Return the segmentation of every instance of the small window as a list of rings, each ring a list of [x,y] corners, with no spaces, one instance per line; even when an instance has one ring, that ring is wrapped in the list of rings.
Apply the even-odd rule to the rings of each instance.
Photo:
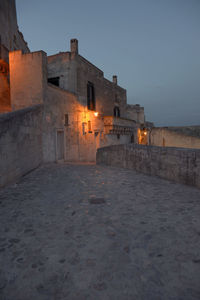
[[[59,77],[56,77],[52,78],[48,78],[48,82],[54,85],[59,87],[59,83],[60,79]]]
[[[134,133],[133,135],[132,133],[131,138],[131,143],[135,143]]]
[[[115,106],[114,109],[114,117],[120,117],[120,111],[119,107]]]
[[[91,122],[92,121],[88,121],[88,132],[91,133],[92,133]]]
[[[95,110],[96,105],[95,100],[95,96],[94,85],[90,82],[88,82],[87,87],[87,104],[88,110]]]
[[[68,114],[65,114],[65,126],[68,126],[69,125],[69,121]]]
[[[83,122],[82,125],[82,132],[84,136],[86,133],[86,132],[85,128],[87,123],[85,122]]]

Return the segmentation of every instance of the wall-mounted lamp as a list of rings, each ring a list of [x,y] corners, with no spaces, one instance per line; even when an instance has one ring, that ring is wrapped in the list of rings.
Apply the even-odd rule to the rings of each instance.
[[[98,117],[99,113],[98,112],[94,112],[94,116],[97,117]]]

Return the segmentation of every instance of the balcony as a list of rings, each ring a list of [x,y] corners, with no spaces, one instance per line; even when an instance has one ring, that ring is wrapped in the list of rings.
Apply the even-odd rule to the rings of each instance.
[[[104,116],[104,133],[107,134],[113,134],[128,135],[132,135],[135,130],[136,126],[136,122],[132,120],[117,117],[109,116]]]

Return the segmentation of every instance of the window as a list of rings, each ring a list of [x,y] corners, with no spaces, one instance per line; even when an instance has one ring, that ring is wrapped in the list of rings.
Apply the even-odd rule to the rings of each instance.
[[[91,125],[91,121],[88,121],[88,132],[91,133],[92,133]]]
[[[65,126],[68,126],[69,125],[69,121],[68,114],[65,114]]]
[[[132,133],[131,138],[131,143],[135,143],[134,133]]]
[[[119,107],[115,106],[114,109],[114,117],[120,117],[120,111]]]
[[[94,85],[90,82],[88,82],[87,87],[87,104],[88,110],[95,110],[96,103],[95,102],[95,96]]]
[[[60,78],[59,77],[56,77],[52,78],[48,78],[48,82],[56,86],[59,86],[59,82]]]

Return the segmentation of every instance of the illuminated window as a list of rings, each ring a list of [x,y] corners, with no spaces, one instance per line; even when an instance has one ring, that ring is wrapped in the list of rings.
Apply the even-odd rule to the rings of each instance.
[[[88,121],[88,132],[91,133],[92,133],[91,122],[92,121]]]
[[[48,82],[54,85],[59,87],[59,83],[60,79],[59,77],[56,77],[52,78],[48,78]]]
[[[95,110],[96,103],[95,102],[95,96],[94,85],[90,82],[88,82],[87,87],[87,104],[88,110]]]

